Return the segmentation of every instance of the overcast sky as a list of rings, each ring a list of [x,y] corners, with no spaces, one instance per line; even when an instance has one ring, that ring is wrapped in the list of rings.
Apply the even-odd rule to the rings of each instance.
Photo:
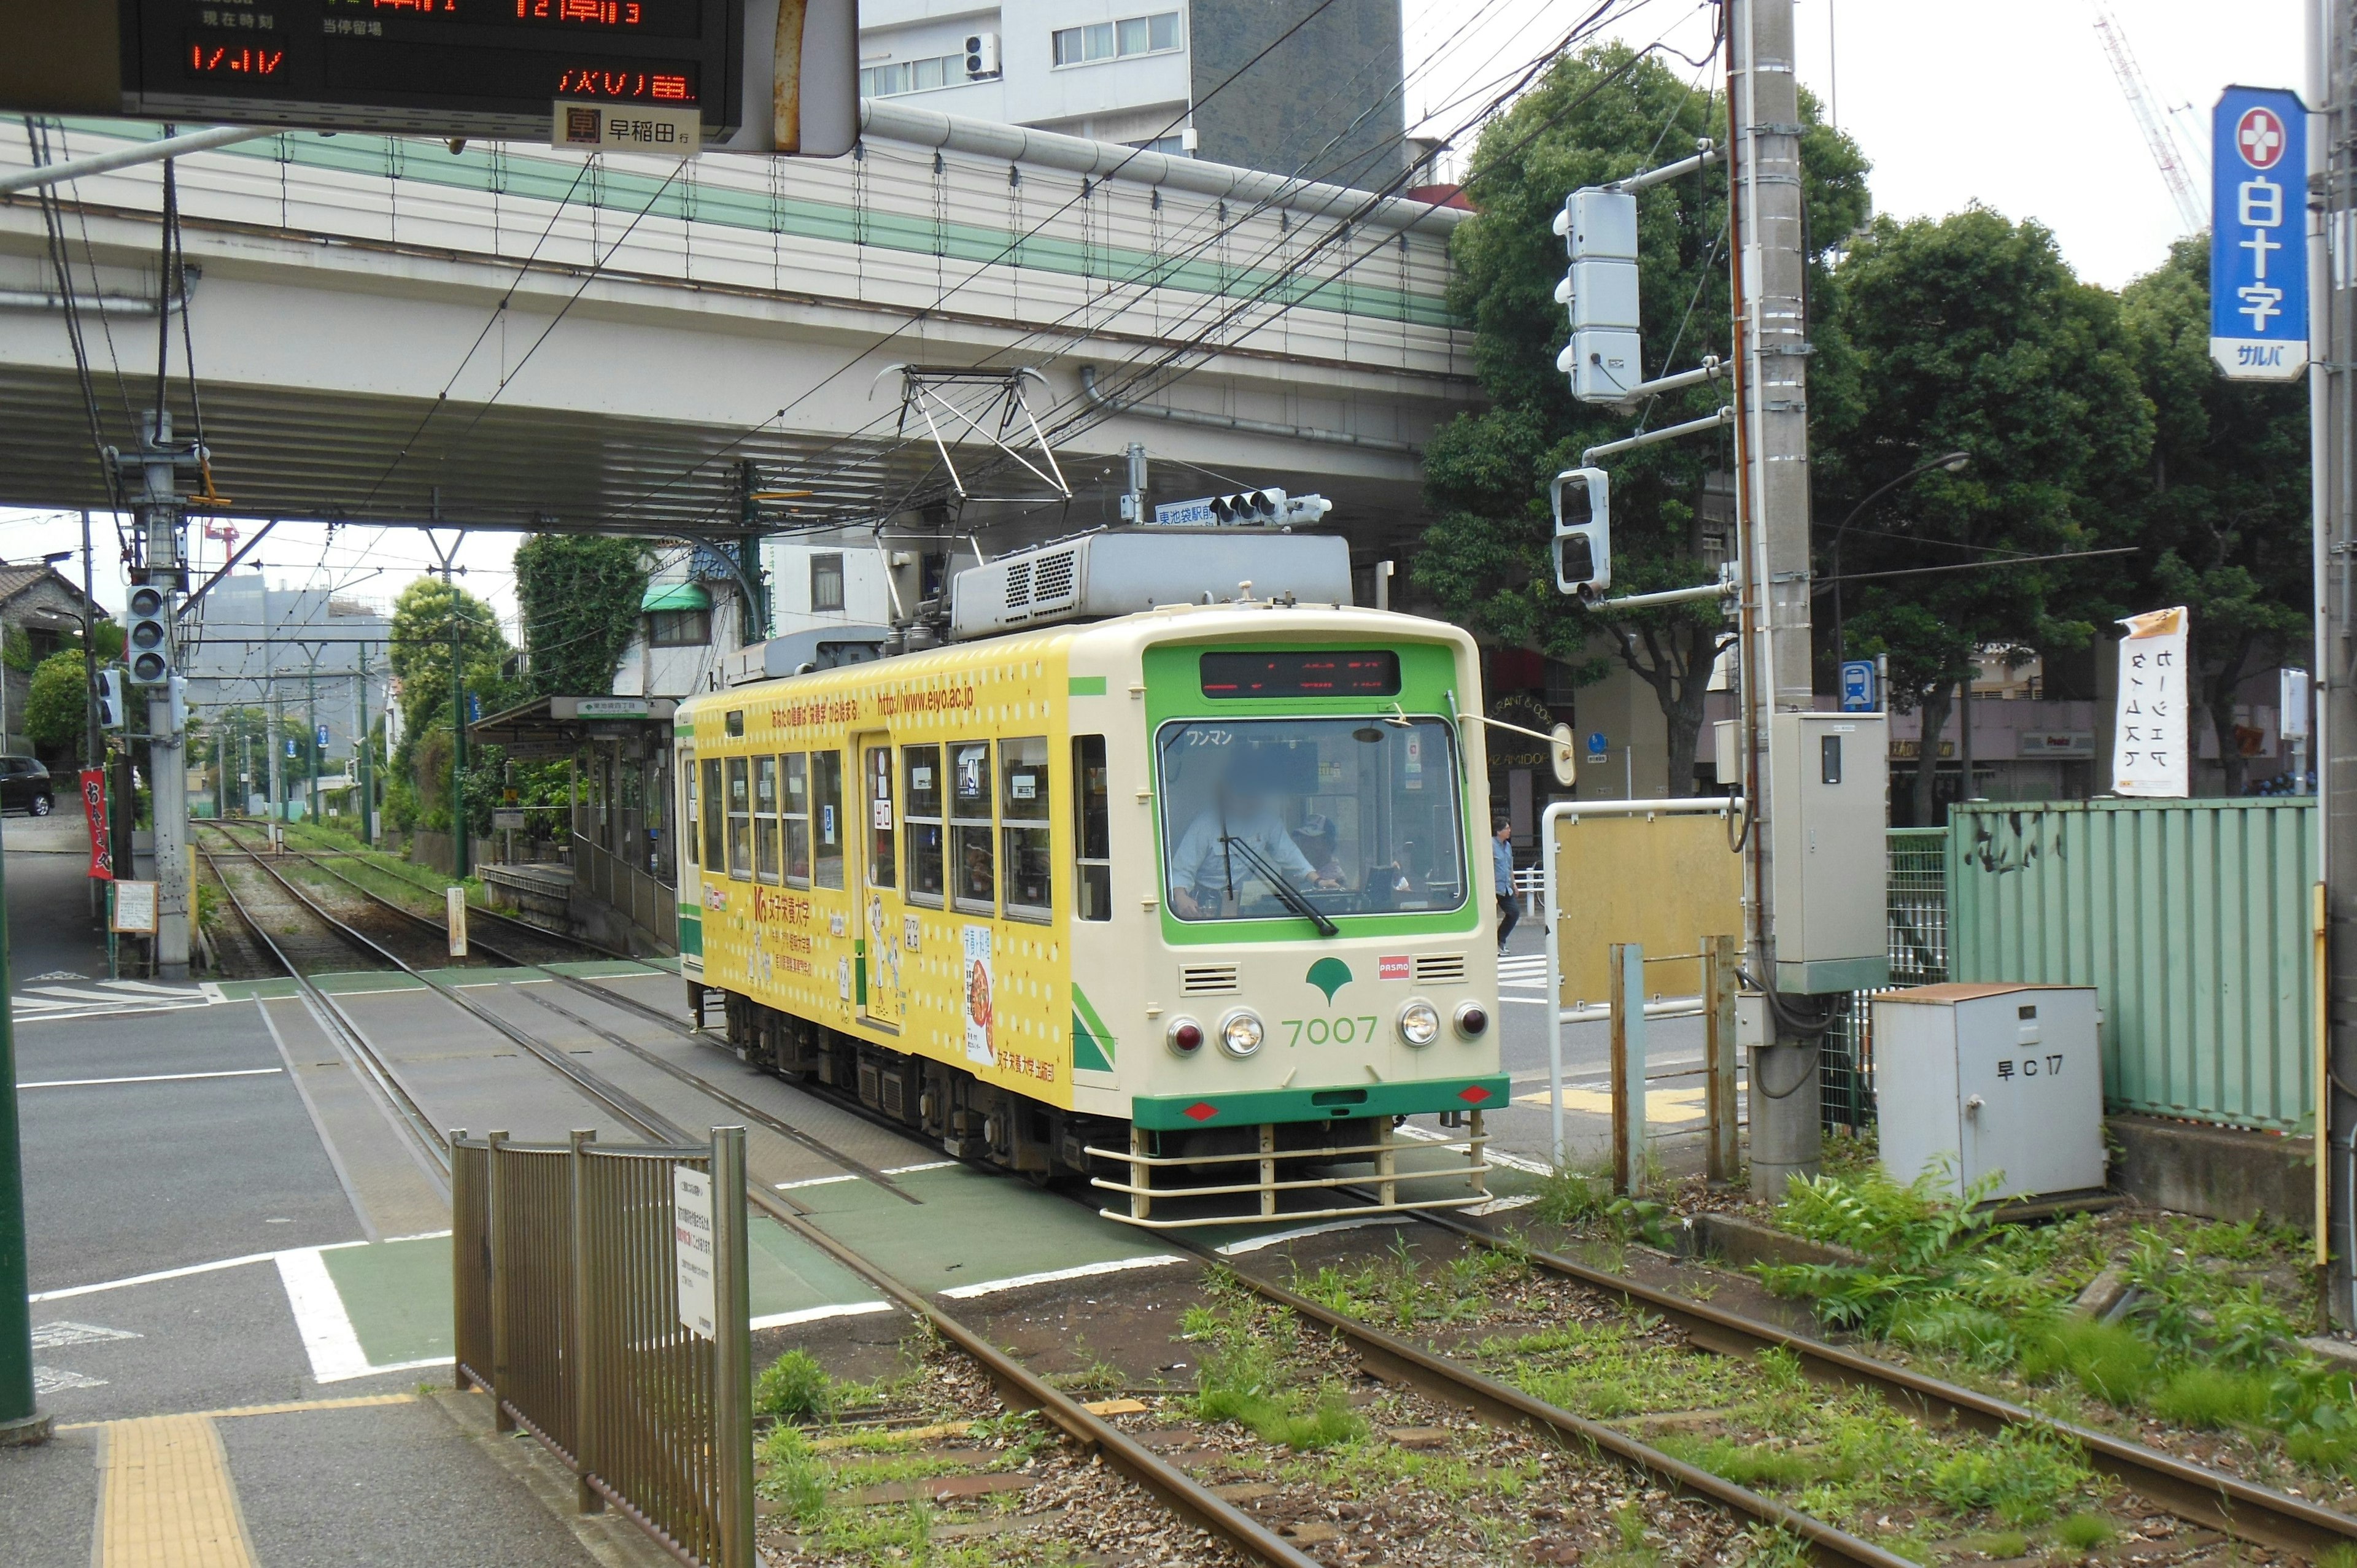
[[[1877,210],[1897,216],[1943,215],[1977,200],[2008,216],[2047,223],[2080,275],[2115,287],[2158,264],[2182,224],[2095,34],[2093,0],[1977,0],[1969,6],[1929,5],[1921,0],[1797,0],[1801,74],[1870,157]],[[2205,202],[2208,111],[2224,85],[2303,86],[2301,8],[2292,0],[2115,0],[2114,8],[2160,112],[2173,120]],[[1552,43],[1594,0],[1405,0],[1409,114],[1448,127]],[[274,585],[324,584],[384,602],[434,559],[417,531],[284,525],[258,552]],[[1709,7],[1688,0],[1622,0],[1609,34],[1641,46],[1660,40],[1694,58],[1708,52]],[[512,535],[473,535],[460,550],[466,585],[513,618]],[[0,512],[0,558],[19,561],[80,546],[79,523],[71,517]],[[100,519],[99,598],[119,611],[124,589]],[[200,561],[219,564],[223,546],[201,540]],[[1706,84],[1716,74],[1672,60],[1674,68]]]

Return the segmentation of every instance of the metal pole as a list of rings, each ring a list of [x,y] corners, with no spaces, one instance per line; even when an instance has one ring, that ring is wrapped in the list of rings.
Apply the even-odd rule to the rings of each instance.
[[[49,1436],[50,1418],[37,1409],[33,1382],[27,1243],[17,1109],[4,875],[0,875],[0,1447],[40,1444]]]
[[[1729,1187],[1739,1178],[1738,1101],[1737,1065],[1737,978],[1736,939],[1729,934],[1703,938],[1702,1000],[1705,1010],[1707,1125],[1706,1181],[1713,1187]]]
[[[359,755],[360,812],[360,838],[363,845],[372,846],[373,748],[367,703],[368,668],[367,641],[361,641],[358,650],[359,671],[355,688],[356,715],[356,744]]]
[[[712,1182],[715,1236],[715,1292],[717,1315],[714,1363],[716,1384],[714,1413],[720,1515],[718,1526],[721,1568],[752,1568],[755,1563],[748,1244],[746,1189],[746,1131],[741,1125],[712,1129]]]
[[[270,613],[270,596],[266,574],[256,563],[262,584],[262,629],[264,661],[264,683],[267,718],[265,754],[266,788],[270,807],[271,827],[269,840],[274,850],[278,843],[283,817],[281,758],[283,719],[275,681],[274,628]]]
[[[1545,1011],[1551,1116],[1551,1164],[1559,1174],[1565,1167],[1565,1120],[1562,1036],[1561,962],[1558,948],[1560,930],[1557,871],[1559,825],[1563,813],[1563,802],[1551,803],[1543,813],[1541,831],[1542,877],[1544,918],[1544,945],[1546,960]]]
[[[595,1432],[599,1373],[592,1349],[594,1337],[591,1317],[597,1307],[592,1290],[590,1193],[587,1173],[595,1130],[574,1129],[569,1135],[571,1288],[569,1327],[571,1344],[567,1368],[573,1385],[577,1513],[589,1514],[604,1511],[605,1500],[592,1482],[599,1458]]]
[[[0,195],[73,180],[84,177],[281,134],[274,130],[242,127],[221,127],[167,138],[128,148],[12,172],[0,177]]]
[[[315,823],[318,821],[317,796],[320,754],[317,739],[317,665],[323,648],[315,646],[308,650],[308,668],[307,671],[307,717],[306,744],[308,776],[306,806],[306,821]]]
[[[453,664],[454,715],[454,748],[450,790],[450,802],[455,877],[462,880],[468,875],[469,845],[464,803],[466,763],[467,693],[463,664],[464,624],[454,601],[451,648]]]
[[[1729,0],[1730,213],[1737,337],[1736,390],[1743,632],[1739,651],[1748,735],[1745,794],[1754,813],[1746,885],[1752,926],[1748,956],[1761,984],[1781,983],[1774,946],[1776,883],[1770,850],[1777,811],[1767,755],[1775,713],[1813,709],[1809,479],[1798,99],[1793,59],[1792,0]],[[1822,1144],[1817,1096],[1797,1092],[1779,1101],[1753,1095],[1751,1153],[1755,1190],[1781,1194],[1792,1175],[1815,1176]],[[1780,1036],[1755,1053],[1750,1081],[1793,1081],[1815,1076],[1815,1041]]]
[[[1609,950],[1610,992],[1610,1055],[1614,1191],[1624,1196],[1641,1195],[1644,1186],[1647,1073],[1643,957],[1640,943],[1614,943]]]
[[[490,1259],[490,1309],[488,1315],[491,1340],[488,1367],[481,1369],[492,1380],[487,1391],[493,1398],[494,1432],[504,1434],[516,1430],[515,1421],[504,1399],[508,1342],[505,1280],[510,1262],[505,1251],[513,1244],[502,1215],[503,1186],[501,1147],[510,1135],[508,1130],[494,1130],[487,1134],[488,1150],[485,1157],[487,1205],[485,1230]]]

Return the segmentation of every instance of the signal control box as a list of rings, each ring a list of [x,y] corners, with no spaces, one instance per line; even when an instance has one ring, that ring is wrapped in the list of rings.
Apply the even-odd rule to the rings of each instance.
[[[1889,984],[1888,912],[1888,719],[1882,714],[1781,712],[1772,715],[1767,770],[1777,989],[1782,993],[1813,994],[1878,988]]]
[[[1945,983],[1879,994],[1872,1000],[1881,1165],[1893,1180],[1909,1184],[1929,1170],[1940,1170],[1949,1190],[1961,1197],[1986,1180],[1988,1198],[2088,1190],[2105,1185],[2099,998],[2095,988],[2011,983]]]

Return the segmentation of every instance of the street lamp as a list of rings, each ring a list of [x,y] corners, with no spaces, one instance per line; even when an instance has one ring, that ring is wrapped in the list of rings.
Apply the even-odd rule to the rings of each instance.
[[[1961,472],[1972,460],[1968,452],[1952,451],[1922,462],[1875,489],[1851,509],[1835,529],[1833,543],[1836,632],[1836,664],[1846,660],[1846,625],[1843,613],[1841,548],[1844,535],[1853,521],[1876,501],[1899,486],[1936,469],[1953,473]]]

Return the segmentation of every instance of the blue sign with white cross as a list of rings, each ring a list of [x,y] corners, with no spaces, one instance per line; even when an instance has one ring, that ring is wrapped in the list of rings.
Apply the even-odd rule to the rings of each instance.
[[[2229,379],[2285,381],[2302,376],[2308,364],[2309,306],[2307,233],[2307,110],[2289,90],[2228,87],[2213,110],[2211,354]]]

